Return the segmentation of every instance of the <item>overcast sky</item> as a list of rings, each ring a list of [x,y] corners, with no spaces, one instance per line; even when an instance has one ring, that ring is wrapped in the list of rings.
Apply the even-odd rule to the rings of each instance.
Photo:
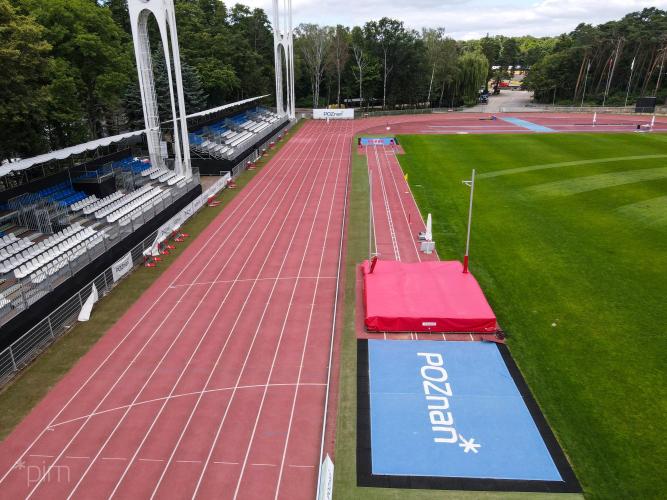
[[[667,0],[496,0],[338,0],[293,0],[293,13],[295,25],[304,22],[332,25],[341,24],[348,26],[360,25],[369,20],[386,16],[402,20],[409,27],[417,29],[443,26],[451,37],[458,39],[478,38],[488,34],[549,36],[571,31],[581,22],[596,24],[621,18],[625,14],[651,6],[666,9]],[[272,0],[239,0],[239,2],[255,7],[263,7],[271,19]]]

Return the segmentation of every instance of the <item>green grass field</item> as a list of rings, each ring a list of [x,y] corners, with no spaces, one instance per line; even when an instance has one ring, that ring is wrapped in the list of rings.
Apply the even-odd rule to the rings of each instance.
[[[469,190],[460,181],[470,178],[471,168],[477,168],[470,265],[509,337],[508,343],[516,360],[570,460],[589,498],[663,498],[667,487],[667,433],[664,422],[667,411],[667,386],[665,321],[667,286],[667,136],[642,134],[535,134],[531,135],[402,136],[400,140],[407,154],[399,157],[422,212],[434,214],[434,237],[442,259],[460,259],[464,249]]]

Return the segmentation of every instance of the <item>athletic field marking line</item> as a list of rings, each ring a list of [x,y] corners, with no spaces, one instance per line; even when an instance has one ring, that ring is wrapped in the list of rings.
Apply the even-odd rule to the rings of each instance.
[[[597,164],[604,163],[630,161],[650,159],[654,159],[667,158],[667,154],[655,154],[653,155],[640,155],[617,157],[612,157],[593,159],[569,161],[546,164],[528,166],[483,173],[476,175],[480,179],[489,178],[541,170],[564,167]]]
[[[331,198],[326,227],[322,232],[323,237],[317,276],[310,306],[310,311],[303,346],[303,350],[297,380],[297,387],[300,383],[304,356],[308,343],[311,321],[315,306],[316,298],[319,287],[319,279],[322,269],[334,206],[337,199],[340,169],[340,162],[336,171],[336,175],[331,192]],[[262,397],[256,416],[251,435],[249,440],[233,498],[237,498],[244,475],[246,465],[248,461],[266,398],[268,388],[265,388]],[[332,163],[330,160],[315,211],[316,217],[313,218],[297,275],[301,275],[310,246],[313,233],[315,229],[316,220],[326,189],[326,184],[332,169]],[[267,378],[267,384],[271,379],[289,317],[291,309],[298,286],[298,280],[293,283],[291,295],[278,339],[278,346],[275,350]],[[289,441],[292,418],[290,417],[285,444]],[[280,486],[280,477],[282,473],[282,462],[275,495],[277,497]],[[339,138],[337,136],[334,148],[338,147]],[[294,393],[298,393],[298,386]]]
[[[552,182],[548,182],[531,186],[526,189],[534,194],[550,197],[558,197],[575,195],[604,189],[608,189],[622,186],[667,178],[667,167],[637,169],[590,175]]]
[[[122,483],[134,461],[161,415],[169,400],[165,400],[157,414],[154,418],[149,428],[146,432],[121,476],[117,481],[115,486],[108,498],[112,498]],[[204,332],[188,361],[172,388],[170,396],[172,395],[181,379],[201,346],[203,341],[208,334],[215,321],[235,286],[230,287]],[[266,223],[260,235],[256,240],[254,246],[248,253],[243,265],[237,274],[237,278],[241,275],[252,258],[256,249],[269,228],[271,223],[278,213],[275,209],[271,214],[267,225]],[[281,191],[282,193],[280,200],[276,206],[280,206],[287,196],[298,175],[285,175],[283,178],[291,177],[291,180],[286,189],[283,190],[276,188],[276,191]],[[178,444],[177,444],[164,468],[159,480],[153,492],[152,498],[154,497],[160,484],[174,457]],[[222,350],[218,357],[216,364],[210,371],[206,384],[210,381],[219,360],[226,347],[228,342],[231,337],[231,332],[230,335],[226,340]],[[306,171],[301,173],[303,178],[298,193],[300,191],[307,177],[310,167],[304,167]],[[295,196],[288,210],[288,215],[299,196]],[[254,289],[256,282],[254,282],[246,298],[246,302]],[[271,248],[272,249],[280,234],[279,232],[275,238]],[[205,299],[213,286],[211,284],[209,290],[204,294]],[[244,243],[241,239],[235,250],[238,250],[238,247]],[[260,212],[261,213],[265,210],[268,204],[265,204]],[[129,411],[128,409],[121,420],[125,418]],[[196,406],[201,399],[201,394],[197,400]],[[287,219],[283,216],[283,226]],[[265,259],[266,260],[270,254],[270,249]],[[70,496],[70,498],[76,488],[76,485]],[[82,477],[77,485],[81,482]],[[181,435],[178,443],[180,443]],[[221,271],[218,276],[222,273]]]
[[[264,281],[281,280],[308,279],[316,279],[316,277],[312,276],[299,277],[295,276],[289,276],[285,277],[281,277],[249,278],[233,280],[220,280],[204,282],[198,282],[179,285],[171,285],[170,288],[175,288],[187,286],[194,286],[212,284],[222,284],[242,282]],[[336,276],[328,276],[326,277],[322,277],[319,279],[336,279]]]
[[[90,419],[87,419],[66,445],[47,470],[38,480],[32,489],[27,495],[26,499],[30,498],[37,489],[53,467],[84,428]],[[169,346],[156,366],[135,397],[135,401],[146,387],[173,347],[184,331],[183,327]],[[116,380],[103,399],[99,401],[94,411],[96,411],[106,399],[113,390],[149,343],[147,341],[123,372]],[[74,486],[68,498],[72,498],[71,497],[96,460],[94,458],[89,466]],[[212,288],[212,284],[209,289],[204,295],[195,309],[186,322],[187,325],[206,298]],[[216,277],[219,277],[227,266],[231,259],[243,242],[241,239],[225,264]],[[159,332],[169,316],[167,315],[149,338],[149,341]],[[99,451],[95,458],[100,454],[107,443],[124,418],[124,416],[116,425],[112,433]],[[268,204],[264,204],[260,213],[267,208]],[[200,272],[198,277],[206,270],[205,266]],[[216,256],[222,247],[221,246],[216,249]],[[225,241],[233,234],[232,230],[225,240]],[[176,307],[173,307],[169,314],[174,311]]]
[[[28,452],[49,429],[51,425],[65,410],[88,384],[106,364],[109,360],[131,335],[167,292],[166,287],[158,298],[151,304],[133,326],[108,354],[71,397],[60,409],[54,417],[20,455],[14,463],[0,479],[0,485],[22,460]],[[254,206],[259,200],[261,195],[272,186],[269,173],[258,177],[258,181],[247,190],[243,190],[243,194],[233,200],[238,202],[225,219],[196,252],[190,260],[195,260],[204,250],[209,248],[210,242],[226,227],[224,223],[230,220],[243,206],[242,201],[251,197],[255,191],[264,183],[266,184],[250,207]],[[231,230],[228,236],[209,259],[208,264],[212,261],[227,240],[233,234]],[[191,267],[184,266],[174,279],[177,279]],[[235,228],[241,223],[244,217],[240,217]],[[146,340],[145,346],[152,340],[152,336]],[[273,160],[274,162],[280,155],[280,151]],[[204,265],[200,273],[208,267]]]
[[[207,394],[209,393],[229,391],[235,389],[232,385],[231,387],[217,388],[211,389],[204,391],[199,391],[177,394],[138,402],[133,405],[124,405],[100,411],[95,413],[84,415],[71,419],[53,424],[53,427],[61,426],[87,418],[106,414],[128,408],[129,406],[136,407],[143,405],[162,401],[166,399],[174,399],[191,396],[195,396],[203,393]],[[255,384],[253,385],[246,385],[238,386],[237,389],[251,389],[264,388],[265,384]],[[272,387],[285,387],[294,386],[294,383],[278,383],[269,385]],[[303,386],[323,386],[326,384],[313,382],[311,383],[302,383]],[[48,458],[53,458],[53,456],[45,456]],[[38,455],[29,455],[32,456],[40,456]]]
[[[379,174],[381,189],[390,232],[391,240],[396,261],[401,261],[400,251],[398,245],[395,229],[389,204],[385,186],[383,173],[380,165],[379,156],[377,150],[377,146],[373,146],[377,164],[377,170]]]
[[[256,285],[255,281],[248,293],[231,329],[207,379],[204,384],[204,390],[208,385],[212,377],[216,370],[230,340],[234,335],[237,326],[248,302]],[[151,498],[154,498],[166,474],[172,460],[183,438],[198,407],[201,397],[199,397],[195,403],[191,412],[172,451],[171,455],[161,474],[154,488]],[[218,429],[212,445],[192,496],[193,498],[196,496],[208,464],[212,457],[213,450],[228,411],[231,404],[227,404],[224,416]],[[282,229],[287,221],[288,217],[283,217],[283,221],[277,232],[270,249],[267,252],[259,272],[260,275],[267,262],[276,243],[281,235]],[[251,352],[259,329],[255,333],[255,335],[252,340],[242,367],[241,372],[234,385],[238,385]],[[293,196],[292,201],[287,212],[289,214],[294,206],[301,190],[304,185],[307,175],[303,175],[302,181],[296,195]],[[295,227],[295,231],[298,230],[298,226],[305,211],[310,194],[309,194],[298,222]],[[314,175],[311,189],[311,193],[314,187],[318,177]],[[289,195],[289,188],[284,190],[283,197]],[[233,390],[229,401],[231,402],[237,390]],[[275,210],[270,220],[272,221],[277,212]],[[293,237],[290,241],[290,247],[295,240]],[[266,224],[265,231],[270,227],[270,224]],[[285,252],[284,259],[286,260],[288,253]],[[274,281],[273,290],[278,282]],[[249,252],[249,257],[253,255],[253,252]],[[313,142],[311,141],[311,150]],[[283,266],[281,264],[281,272]]]

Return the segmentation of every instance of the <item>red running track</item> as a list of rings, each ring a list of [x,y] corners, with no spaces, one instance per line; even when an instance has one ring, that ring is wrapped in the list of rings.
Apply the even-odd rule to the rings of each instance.
[[[651,116],[597,114],[596,125],[593,125],[593,113],[542,113],[538,112],[516,113],[497,113],[498,120],[489,120],[491,113],[465,113],[440,113],[416,115],[406,115],[368,118],[354,121],[356,134],[450,134],[507,133],[539,133],[502,120],[503,117],[514,117],[547,127],[556,132],[634,132],[637,125],[645,125],[651,122]],[[667,132],[667,119],[657,116],[653,131],[660,132]]]
[[[377,254],[379,259],[409,262],[418,262],[438,259],[437,253],[428,255],[421,252],[417,234],[425,229],[425,225],[397,158],[396,154],[397,148],[390,146],[369,146],[362,148],[367,158],[371,187],[373,234],[373,253]],[[359,313],[356,320],[358,338],[377,338],[381,336],[385,339],[464,340],[480,340],[483,336],[476,334],[368,333],[363,325],[363,314]],[[356,286],[357,292],[357,311],[363,311],[362,276],[358,269]]]
[[[258,498],[313,499],[316,489],[331,347],[333,340],[350,159],[349,154],[353,123],[308,123],[285,145],[278,154],[58,384],[0,446],[0,497],[5,498]]]

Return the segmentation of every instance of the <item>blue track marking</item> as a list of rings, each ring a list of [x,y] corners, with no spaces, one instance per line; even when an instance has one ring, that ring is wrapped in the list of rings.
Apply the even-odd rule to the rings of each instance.
[[[539,125],[519,118],[511,117],[501,117],[502,120],[507,122],[524,128],[536,132],[554,132],[556,131],[545,126]]]
[[[370,340],[368,344],[371,418],[372,473],[378,475],[480,478],[550,481],[563,481],[545,444],[495,344],[474,342],[408,341]]]

